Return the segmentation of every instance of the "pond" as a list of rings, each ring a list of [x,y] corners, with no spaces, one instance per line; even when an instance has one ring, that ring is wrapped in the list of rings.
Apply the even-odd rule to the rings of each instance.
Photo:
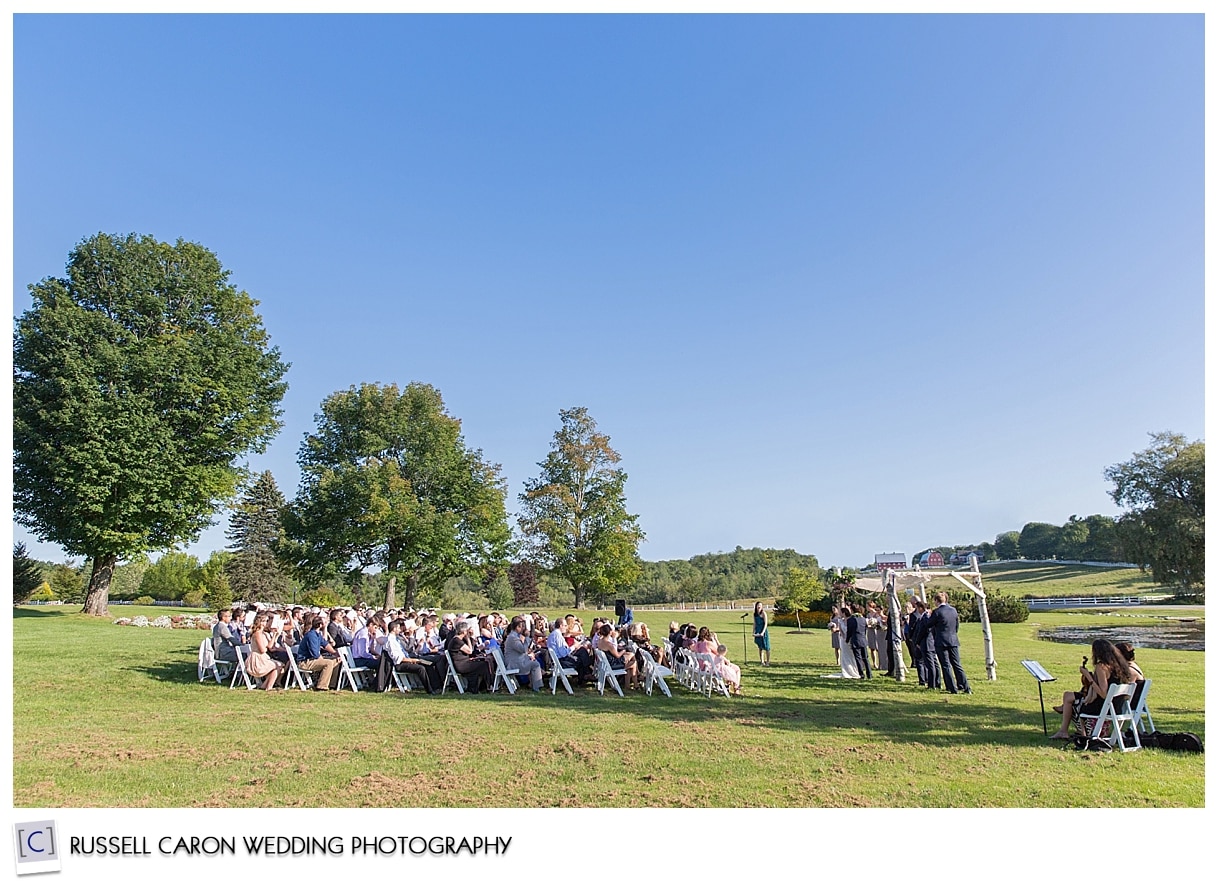
[[[1038,639],[1055,642],[1088,645],[1095,639],[1106,639],[1113,642],[1126,641],[1136,648],[1151,648],[1204,651],[1205,647],[1204,619],[1169,619],[1156,624],[1141,625],[1068,626],[1039,630]]]

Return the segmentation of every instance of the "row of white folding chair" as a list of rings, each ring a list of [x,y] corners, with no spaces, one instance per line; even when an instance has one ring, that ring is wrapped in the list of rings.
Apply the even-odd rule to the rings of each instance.
[[[458,673],[456,669],[449,651],[445,648],[444,653],[447,664],[447,673],[442,688],[442,694],[445,694],[449,683],[453,683],[460,694],[464,694],[467,683],[462,675]]]
[[[511,669],[507,667],[500,647],[493,645],[490,648],[495,665],[495,673],[490,688],[490,692],[495,692],[499,682],[502,681],[510,694],[515,694],[518,686],[515,676],[520,673],[519,669]]]
[[[1152,679],[1145,679],[1136,684],[1141,688],[1135,691],[1132,713],[1136,726],[1141,734],[1150,734],[1156,731],[1155,726],[1147,705],[1147,699],[1152,683]]]
[[[568,678],[568,673],[570,669],[566,669],[561,665],[561,661],[552,647],[547,647],[547,651],[551,665],[550,683],[552,695],[556,694],[557,685],[560,680],[569,694],[575,694]]]
[[[233,668],[229,689],[235,688],[240,678],[248,690],[253,690],[258,688],[248,673],[245,666],[245,660],[253,649],[247,645],[240,645],[236,647],[236,658],[235,662],[230,662]]]
[[[1111,747],[1117,747],[1123,752],[1140,749],[1141,745],[1132,705],[1135,684],[1122,684],[1114,683],[1109,686],[1104,703],[1098,714],[1079,714],[1078,724],[1081,731],[1085,731],[1086,721],[1094,721],[1090,737],[1108,742]],[[1124,742],[1123,732],[1127,725],[1133,733],[1133,747],[1127,747]],[[1106,724],[1110,727],[1108,733],[1103,733]]]
[[[642,661],[642,672],[644,679],[644,688],[648,696],[652,694],[654,686],[658,684],[664,695],[671,698],[671,693],[665,678],[674,675],[674,671],[657,663],[648,651],[640,649],[636,654]]]
[[[730,689],[722,674],[717,655],[710,653],[694,653],[703,674],[703,683],[705,690],[705,694],[709,696],[717,692],[725,696],[730,696]]]
[[[624,668],[616,669],[611,666],[606,655],[603,650],[595,647],[594,651],[596,662],[596,672],[598,692],[603,696],[606,681],[610,682],[621,698],[625,696],[617,679],[619,677],[625,677],[627,672]]]
[[[692,690],[694,689],[693,680],[692,657],[689,651],[683,648],[674,649],[672,667],[676,680],[682,685]]]
[[[337,648],[340,666],[339,690],[345,682],[353,692],[359,692],[361,688],[374,688],[376,680],[376,671],[370,668],[356,666],[349,646]]]
[[[225,660],[221,660],[216,657],[211,639],[207,638],[200,642],[198,657],[198,678],[200,683],[205,682],[208,676],[212,676],[217,684],[223,685],[224,680],[228,673],[232,663]]]

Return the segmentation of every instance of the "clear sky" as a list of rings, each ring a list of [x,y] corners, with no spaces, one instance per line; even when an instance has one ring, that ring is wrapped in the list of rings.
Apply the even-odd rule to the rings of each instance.
[[[629,503],[648,535],[641,554],[654,561],[749,546],[796,548],[828,565],[869,563],[875,553],[981,541],[1034,520],[1062,523],[1072,514],[1115,513],[1101,471],[1146,446],[1152,430],[1203,436],[1203,17],[1193,16],[108,17],[17,15],[14,26],[14,312],[28,308],[27,284],[62,272],[73,244],[99,231],[191,239],[211,248],[260,304],[265,326],[291,366],[282,433],[251,468],[271,470],[289,499],[297,488],[296,452],[325,395],[361,382],[430,382],[510,484],[509,509],[547,451],[561,408],[586,405],[623,457]],[[226,519],[189,550],[202,556],[223,545]],[[62,553],[15,528],[37,557],[62,560]]]

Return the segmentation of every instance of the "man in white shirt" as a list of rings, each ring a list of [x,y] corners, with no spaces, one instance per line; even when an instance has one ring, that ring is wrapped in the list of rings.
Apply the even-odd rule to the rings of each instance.
[[[444,672],[434,658],[422,659],[408,655],[401,639],[403,624],[403,619],[394,619],[389,624],[378,673],[378,689],[382,691],[387,688],[390,678],[390,668],[401,672],[414,674],[423,680],[429,693],[436,694],[442,690]]]

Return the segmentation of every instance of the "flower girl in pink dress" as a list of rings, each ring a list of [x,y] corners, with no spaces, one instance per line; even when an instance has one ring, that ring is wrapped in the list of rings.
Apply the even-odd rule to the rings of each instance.
[[[719,643],[715,659],[716,672],[728,683],[731,694],[736,695],[742,694],[740,686],[741,682],[741,672],[739,667],[727,659],[727,648],[725,644]]]

